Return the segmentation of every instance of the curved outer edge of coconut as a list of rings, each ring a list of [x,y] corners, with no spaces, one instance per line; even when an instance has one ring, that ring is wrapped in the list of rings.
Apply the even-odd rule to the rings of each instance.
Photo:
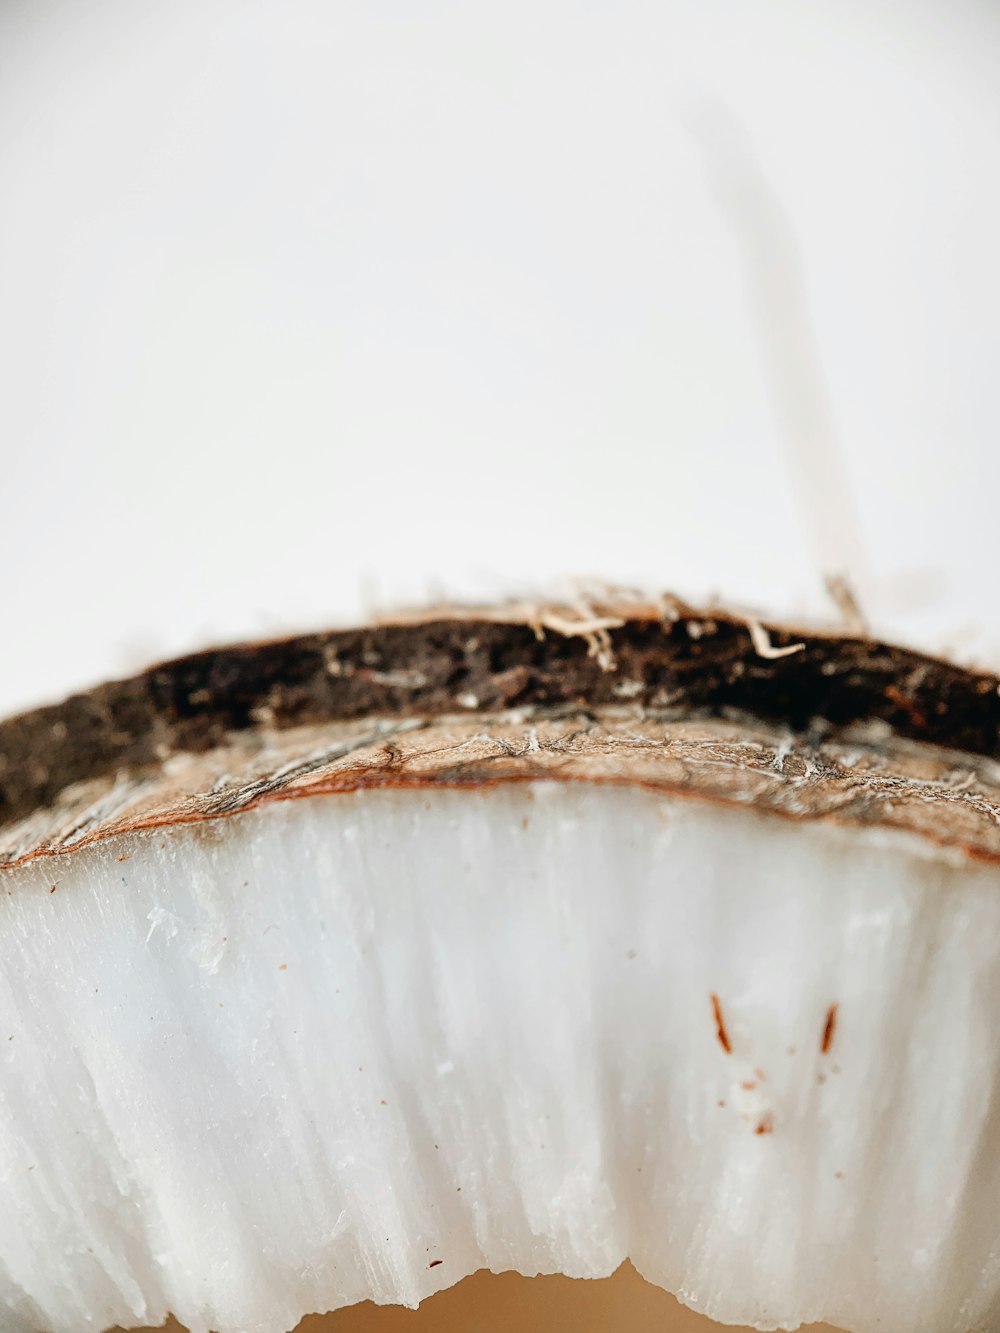
[[[207,650],[0,723],[0,869],[142,828],[218,818],[273,800],[373,786],[473,786],[535,778],[637,783],[680,794],[742,804],[784,815],[899,828],[990,861],[1000,857],[1000,679],[872,639],[770,624],[720,608],[695,609],[666,594],[655,602],[618,593],[572,606],[523,604],[486,608],[438,608],[370,626]]]

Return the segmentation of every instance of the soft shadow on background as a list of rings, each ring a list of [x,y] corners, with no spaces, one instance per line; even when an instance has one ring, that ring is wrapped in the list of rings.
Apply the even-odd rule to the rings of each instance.
[[[417,1311],[364,1304],[330,1314],[309,1316],[298,1325],[297,1333],[713,1333],[724,1328],[681,1306],[674,1298],[643,1280],[628,1262],[610,1278],[585,1282],[552,1275],[530,1279],[511,1273],[496,1275],[483,1271],[428,1299]],[[811,1325],[808,1333],[836,1333],[826,1325]],[[172,1321],[166,1326],[167,1333],[182,1333],[181,1326]],[[747,1329],[726,1326],[729,1333],[752,1333]]]

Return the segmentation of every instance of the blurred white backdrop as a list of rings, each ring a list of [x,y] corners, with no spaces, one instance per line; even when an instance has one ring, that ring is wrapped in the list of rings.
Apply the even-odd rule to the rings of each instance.
[[[1000,658],[1000,621],[994,604],[1000,419],[1000,5],[962,0],[712,3],[701,0],[421,0],[1,0],[0,9],[0,436],[2,459],[0,711],[8,711],[209,641],[351,620],[370,609],[435,596],[481,596],[577,574],[725,597],[781,614],[824,611],[823,566],[847,567],[877,628],[925,646]],[[800,482],[815,442],[827,441],[813,482]]]

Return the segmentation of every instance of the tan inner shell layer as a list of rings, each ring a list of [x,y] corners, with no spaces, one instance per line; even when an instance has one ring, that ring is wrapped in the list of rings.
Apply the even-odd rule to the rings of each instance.
[[[632,1333],[754,1333],[747,1326],[723,1326],[680,1304],[675,1297],[645,1281],[627,1261],[610,1278],[576,1279],[553,1274],[528,1278],[513,1272],[494,1274],[484,1269],[423,1301],[418,1309],[377,1305],[367,1302],[330,1313],[305,1316],[294,1333],[470,1333],[577,1333],[601,1330]],[[801,1333],[837,1333],[829,1325],[810,1325]],[[183,1333],[183,1327],[171,1318],[163,1328],[162,1333]],[[147,1328],[136,1333],[161,1333]]]
[[[583,711],[520,711],[491,715],[367,719],[324,723],[278,731],[256,728],[202,754],[175,754],[156,765],[89,780],[68,788],[50,805],[0,829],[0,868],[12,867],[39,856],[66,853],[90,843],[139,830],[226,817],[272,801],[372,787],[487,787],[506,781],[547,780],[640,785],[676,795],[756,808],[772,815],[877,827],[916,835],[979,860],[1000,861],[1000,765],[991,760],[900,739],[881,726],[871,724],[816,743],[760,721],[690,716],[682,718],[622,707]]]

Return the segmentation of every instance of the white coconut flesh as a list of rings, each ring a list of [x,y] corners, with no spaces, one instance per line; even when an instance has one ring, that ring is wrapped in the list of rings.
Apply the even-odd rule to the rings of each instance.
[[[195,1333],[282,1333],[308,1313],[370,1300],[411,1306],[478,1269],[603,1277],[629,1258],[645,1277],[716,1320],[770,1329],[823,1320],[858,1333],[959,1333],[1000,1328],[1000,1042],[1000,873],[993,857],[940,830],[997,820],[983,773],[930,779],[921,747],[910,747],[908,786],[865,755],[833,795],[817,800],[809,772],[756,740],[741,757],[686,743],[680,774],[676,735],[629,723],[583,773],[547,735],[521,726],[526,780],[456,789],[448,785],[331,789],[338,748],[326,750],[327,786],[197,824],[151,815],[147,789],[115,790],[46,844],[30,820],[7,839],[13,866],[0,876],[0,1328],[58,1333],[160,1323],[170,1312]],[[490,747],[470,722],[461,744]],[[652,749],[664,780],[649,780]]]

